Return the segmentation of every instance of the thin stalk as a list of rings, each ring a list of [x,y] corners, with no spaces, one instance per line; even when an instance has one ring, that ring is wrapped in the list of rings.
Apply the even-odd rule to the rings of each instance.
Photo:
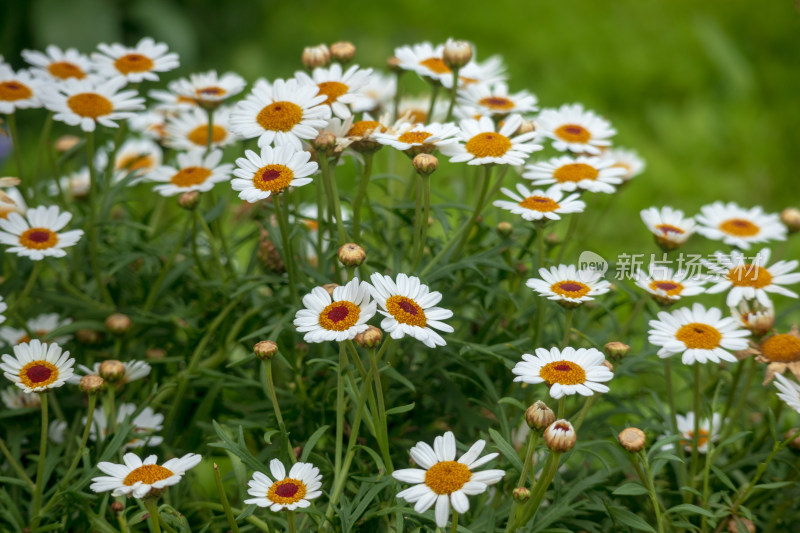
[[[454,511],[453,514],[451,529],[450,528],[451,533],[456,533],[458,528],[458,523],[459,515],[458,513]]]
[[[436,101],[441,85],[437,83],[433,84],[429,106],[427,114],[427,121],[431,123],[433,115]]]
[[[282,439],[286,442],[288,455],[291,461],[295,464],[296,460],[280,408],[275,390],[272,371],[272,360],[264,360],[264,366],[266,381],[266,392],[272,404],[281,434]]]
[[[695,482],[696,471],[699,459],[699,450],[698,452],[700,433],[700,423],[702,404],[702,390],[700,378],[700,364],[695,362],[693,369],[694,385],[694,423],[692,439],[692,454],[690,470],[690,476],[689,483],[690,487],[694,488]]]
[[[557,257],[556,263],[559,264],[561,263],[566,249],[569,242],[576,229],[578,220],[578,214],[576,213],[571,215],[569,225]]]
[[[86,149],[88,165],[90,176],[89,201],[89,216],[87,232],[89,237],[90,261],[92,271],[96,281],[99,293],[104,302],[109,305],[113,305],[113,300],[107,288],[103,282],[100,270],[98,258],[98,251],[99,245],[98,240],[96,215],[97,209],[97,189],[99,188],[94,161],[95,156],[94,135],[94,131],[85,133],[86,141]]]
[[[274,195],[273,205],[278,219],[284,254],[284,260],[288,277],[290,292],[292,301],[296,306],[299,302],[299,299],[296,284],[296,273],[291,242],[289,234],[288,221],[288,213],[285,213],[281,206],[281,195]]]
[[[215,462],[213,466],[215,482],[218,494],[223,507],[224,512],[232,533],[239,533],[239,529],[232,511],[224,489],[219,469]]]
[[[337,229],[339,240],[340,241],[339,246],[348,241],[347,233],[344,228],[338,185],[335,173],[335,163],[333,166],[327,165],[330,180],[330,184],[333,202],[334,213],[336,217]]]
[[[399,119],[399,108],[401,96],[401,86],[400,81],[403,70],[397,69],[395,73],[395,81],[396,85],[394,99],[393,97],[392,121],[395,122]]]
[[[45,482],[44,478],[48,439],[49,420],[48,419],[48,394],[45,392],[40,394],[41,406],[41,431],[39,451],[37,473],[33,497],[30,529],[34,530],[38,527],[39,521],[39,513],[41,506],[41,500]]]
[[[412,226],[413,235],[412,244],[412,261],[416,261],[418,248],[421,235],[422,201],[422,189],[421,178],[419,174],[415,174],[409,181],[413,181],[415,186],[415,205],[414,222]]]
[[[456,250],[456,256],[459,256],[469,239],[472,228],[476,222],[481,210],[487,196],[491,179],[492,170],[494,165],[484,165],[483,170],[483,174],[481,182],[481,189],[472,215],[468,220],[467,227],[462,236],[461,237],[459,245]]]
[[[213,142],[214,124],[214,114],[212,109],[207,109],[207,117],[208,115],[207,126],[208,130],[207,135],[206,154],[210,153],[212,149]]]
[[[565,414],[566,408],[566,396],[562,396],[558,401],[557,410],[557,419],[562,420],[560,419],[564,419],[566,412]]]
[[[450,89],[450,100],[446,117],[445,122],[449,122],[451,120],[456,100],[459,78],[458,76],[459,72],[459,68],[457,67],[452,69],[453,74],[452,81],[452,85]],[[429,116],[428,122],[431,122],[430,114]]]
[[[23,164],[23,160],[16,122],[16,117],[14,112],[7,114],[7,120],[12,140],[15,160],[17,168],[17,173],[20,181],[26,185],[22,190],[28,193],[26,199],[27,203],[32,203],[33,199],[33,183],[26,180]]]
[[[335,452],[334,475],[335,480],[340,475],[342,464],[343,435],[344,423],[344,390],[345,386],[344,379],[344,374],[347,364],[347,357],[344,345],[341,341],[339,344],[339,361],[337,371],[337,385],[336,408],[336,429]]]
[[[157,500],[153,498],[145,498],[143,502],[149,514],[150,527],[152,533],[161,533],[159,514]]]
[[[372,171],[374,152],[364,154],[364,165],[360,179],[359,188],[352,205],[353,213],[353,236],[354,242],[359,243],[360,236],[361,210],[361,205],[366,195]]]
[[[412,270],[416,270],[422,258],[426,244],[429,224],[430,204],[430,175],[420,174],[421,184],[422,184],[423,206],[423,211],[420,223],[421,223],[420,232],[421,232],[418,247],[414,261]]]
[[[189,226],[192,221],[192,217],[187,217],[184,227],[179,239],[176,242],[167,260],[162,267],[158,277],[151,288],[142,309],[145,314],[150,310],[155,302],[159,291],[168,273],[170,272],[175,259],[182,246],[189,228]]]
[[[293,511],[287,511],[287,518],[288,532],[291,533],[296,533],[295,512]]]
[[[539,435],[539,430],[532,430],[529,435],[528,444],[522,469],[516,487],[524,487],[533,463],[533,458],[535,454],[536,445]],[[518,501],[514,500],[511,507],[506,527],[506,532],[511,531],[512,524],[517,520],[520,509]],[[532,476],[530,480],[534,481]]]
[[[0,438],[0,450],[6,458],[11,466],[15,470],[22,480],[28,484],[31,491],[35,491],[35,485],[33,481],[25,472],[21,465],[16,460],[13,456],[2,438]]]
[[[566,309],[564,334],[561,345],[562,350],[567,347],[569,343],[572,326],[573,316],[575,309],[573,308]]]
[[[119,525],[120,533],[129,533],[129,530],[124,510],[117,513],[117,517]]]
[[[534,517],[557,470],[560,459],[561,453],[551,451],[545,464],[535,487],[531,498],[524,508],[522,517],[514,521],[513,530],[525,524]]]
[[[381,434],[381,448],[385,466],[390,474],[393,470],[393,466],[389,452],[388,431],[388,424],[384,399],[383,386],[380,376],[378,364],[379,360],[374,350],[370,350],[369,355],[373,377],[373,380],[375,384],[377,404],[378,410],[379,426]]]
[[[672,375],[672,367],[670,358],[666,358],[662,360],[664,365],[664,374],[668,400],[670,411],[670,423],[672,431],[672,435],[678,435],[677,413]],[[680,486],[686,486],[686,465],[684,460],[684,448],[683,444],[679,442],[675,447],[678,456],[681,460],[678,468],[676,474]]]
[[[207,234],[209,242],[209,247],[216,262],[220,277],[225,278],[225,267],[222,261],[222,257],[219,250],[216,237],[213,231],[206,221],[199,209],[194,211],[196,220],[200,225],[205,233]]]
[[[44,260],[35,261],[30,274],[24,287],[6,313],[12,314],[17,308],[20,303],[25,300],[32,289],[44,265]]]
[[[639,451],[635,456],[631,457],[632,462],[642,482],[646,488],[654,510],[658,533],[663,533],[663,523],[661,511],[661,504],[658,498],[648,461],[647,456],[643,451]]]
[[[577,433],[589,411],[591,407],[596,399],[598,395],[594,394],[587,398],[573,425],[575,432]]]

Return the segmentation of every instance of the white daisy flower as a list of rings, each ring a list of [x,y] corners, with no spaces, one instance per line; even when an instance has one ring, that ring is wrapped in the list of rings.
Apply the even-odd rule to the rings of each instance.
[[[135,360],[122,362],[125,368],[125,371],[122,377],[118,379],[115,383],[120,386],[143,378],[148,376],[152,369],[150,365],[144,361]],[[99,375],[99,372],[101,363],[95,363],[91,369],[83,365],[78,365],[78,369],[86,375]],[[76,374],[70,381],[71,384],[78,384],[82,376]]]
[[[62,444],[65,440],[66,434],[68,427],[68,423],[64,420],[56,420],[58,419],[50,421],[48,428],[48,439],[56,444]]]
[[[368,79],[359,92],[360,98],[350,106],[354,113],[364,112],[377,113],[389,110],[394,97],[396,93],[396,76],[384,74],[379,72],[373,72]]]
[[[670,313],[662,311],[658,313],[658,320],[649,321],[650,328],[648,339],[650,343],[661,347],[657,353],[659,357],[664,358],[677,354],[682,354],[682,363],[687,364],[727,361],[737,363],[737,359],[731,352],[745,349],[748,345],[746,338],[750,334],[746,329],[741,329],[733,318],[729,317],[722,318],[722,312],[716,308],[707,308],[696,302],[691,308],[681,308]]]
[[[187,454],[180,458],[174,458],[167,461],[162,465],[157,465],[157,455],[150,455],[143,461],[136,455],[132,453],[126,453],[123,458],[124,464],[116,464],[108,462],[100,462],[97,466],[99,470],[108,475],[92,478],[91,490],[98,492],[112,491],[113,497],[131,495],[135,498],[140,499],[147,497],[150,493],[177,484],[188,470],[198,465],[202,459],[200,455],[192,453]]]
[[[800,413],[800,384],[797,383],[779,374],[774,377],[778,380],[773,383],[779,391],[778,396],[791,408],[799,413]]]
[[[612,128],[609,122],[589,110],[585,110],[581,104],[566,104],[557,109],[543,109],[535,121],[537,131],[552,139],[552,146],[559,151],[570,151],[576,153],[601,154],[601,149],[611,145],[609,138],[616,134],[616,130]]]
[[[373,69],[362,69],[356,65],[352,65],[344,72],[340,63],[334,63],[326,68],[318,67],[313,70],[310,77],[307,73],[301,71],[295,72],[295,77],[301,85],[318,86],[318,94],[327,97],[322,103],[330,107],[333,115],[343,119],[349,117],[352,113],[350,106],[358,104],[362,105],[367,99],[361,95],[361,90],[367,84]]]
[[[317,172],[318,166],[316,162],[309,162],[311,154],[305,151],[297,151],[291,144],[274,148],[267,146],[262,146],[260,155],[247,149],[245,157],[236,159],[237,168],[233,172],[235,178],[230,181],[233,190],[240,191],[239,198],[252,203],[268,198],[272,194],[278,194],[290,187],[297,187],[305,185],[314,181],[310,176]]]
[[[765,242],[772,240],[786,240],[787,231],[786,226],[782,224],[778,214],[767,214],[758,206],[748,209],[743,208],[732,202],[725,204],[721,202],[717,202],[701,207],[701,213],[695,217],[699,224],[697,231],[709,239],[721,240],[726,244],[745,250],[749,249],[751,243]]]
[[[402,46],[394,49],[394,56],[399,60],[398,65],[400,69],[413,71],[421,76],[443,84],[449,78],[452,87],[452,71],[444,62],[442,58],[444,45],[440,44],[434,47],[429,41],[416,44]]]
[[[691,277],[688,272],[679,270],[677,272],[670,268],[656,263],[651,263],[648,268],[648,273],[638,268],[634,278],[637,285],[652,295],[661,304],[671,304],[686,296],[698,295],[704,292],[705,280]]]
[[[482,62],[477,62],[474,57],[469,63],[459,70],[459,86],[464,87],[473,84],[480,84],[489,85],[504,81],[506,78],[506,68],[500,56],[492,56]],[[452,75],[449,78],[444,80],[443,85],[447,88],[452,87]]]
[[[13,347],[14,356],[3,354],[0,366],[6,378],[14,382],[18,387],[26,392],[41,392],[61,386],[73,375],[73,367],[75,360],[69,357],[69,351],[62,352],[61,346],[55,343],[41,343],[37,338],[28,343],[18,344]]]
[[[800,379],[800,331],[795,323],[788,333],[775,333],[764,338],[760,344],[748,350],[748,354],[756,354],[756,362],[767,363],[764,384],[771,382],[775,376],[783,373],[788,370],[798,379]]]
[[[401,273],[397,274],[396,281],[389,276],[373,273],[371,277],[372,285],[370,289],[377,303],[381,308],[380,312],[384,317],[381,322],[381,329],[387,332],[394,339],[400,339],[407,335],[418,340],[430,348],[447,345],[445,341],[435,330],[452,333],[455,329],[442,321],[453,317],[453,311],[434,306],[441,301],[442,295],[437,291],[431,292],[428,286],[421,283],[419,278]]]
[[[732,317],[741,325],[757,335],[763,335],[767,333],[772,329],[775,319],[775,311],[771,300],[768,305],[763,305],[759,302],[755,300],[748,301],[743,299],[738,306],[730,309]]]
[[[21,54],[25,61],[32,66],[31,73],[43,79],[56,82],[68,79],[85,79],[92,69],[92,64],[88,56],[80,53],[74,47],[62,51],[58,46],[49,45],[44,52],[29,50],[23,50]]]
[[[146,111],[137,114],[129,119],[128,123],[131,130],[160,142],[165,141],[167,136],[166,128],[167,120],[167,113],[155,111]]]
[[[641,174],[645,168],[645,161],[634,151],[622,148],[612,148],[603,151],[602,157],[613,161],[612,167],[622,168],[626,172],[621,175],[623,183],[628,181]]]
[[[196,148],[187,152],[177,153],[177,167],[161,166],[147,175],[147,180],[163,184],[155,186],[154,190],[163,196],[173,196],[184,192],[193,191],[205,192],[211,190],[216,183],[228,181],[234,166],[228,163],[220,164],[223,154],[220,149],[213,150],[206,155],[202,148]]]
[[[187,151],[199,147],[206,148],[208,141],[208,115],[203,109],[194,108],[175,117],[168,118],[165,129],[167,137],[165,141],[166,145],[176,150]],[[213,111],[212,139],[211,148],[222,148],[236,142],[238,138],[229,125],[230,117],[230,108],[220,107]]]
[[[89,195],[91,184],[91,178],[88,167],[82,167],[81,169],[59,179],[59,184],[52,181],[48,184],[48,194],[56,197],[59,193],[59,185],[66,195],[72,198],[84,198]]]
[[[254,497],[243,501],[248,505],[252,504],[262,507],[269,507],[271,511],[278,512],[284,509],[290,511],[310,507],[310,500],[317,498],[321,495],[321,481],[322,477],[317,467],[310,463],[295,463],[287,474],[284,465],[277,459],[271,459],[270,464],[270,472],[274,480],[260,472],[254,472],[253,477],[248,483],[248,494]]]
[[[39,407],[41,402],[39,395],[33,392],[25,392],[14,386],[10,386],[0,390],[0,399],[7,408],[13,410],[26,408]]]
[[[456,136],[461,132],[454,123],[439,124],[441,123],[420,124],[403,123],[393,130],[374,134],[374,138],[381,144],[391,146],[397,150],[406,151],[415,155],[419,153],[431,153],[443,146],[457,142]]]
[[[3,297],[1,295],[0,298],[0,324],[4,322],[5,322],[6,318],[2,313],[6,311],[8,307],[7,308],[7,304],[3,301]]]
[[[25,218],[16,213],[9,213],[7,219],[0,219],[0,243],[11,246],[7,251],[22,256],[26,256],[33,260],[42,260],[45,256],[62,257],[66,255],[64,248],[75,245],[80,239],[83,234],[83,230],[72,230],[61,233],[57,233],[65,227],[72,217],[72,213],[60,212],[57,206],[40,206],[27,211]]]
[[[180,98],[191,100],[204,107],[218,105],[229,98],[238,94],[245,88],[247,82],[240,76],[232,72],[228,72],[220,76],[214,70],[204,73],[191,74],[188,78],[182,78],[169,83],[169,89]]]
[[[123,445],[123,450],[128,450],[144,446],[155,447],[163,442],[163,437],[152,434],[163,429],[164,416],[154,412],[151,407],[145,407],[139,414],[130,421],[133,438]],[[104,406],[93,418],[89,436],[92,441],[104,441],[109,435],[108,421],[109,415]],[[123,403],[117,408],[116,419],[118,424],[124,422],[126,418],[134,414],[138,408],[133,403]],[[82,425],[86,425],[87,417],[83,416]]]
[[[715,283],[706,291],[710,293],[717,293],[729,290],[726,301],[728,307],[734,307],[743,300],[751,300],[756,299],[764,306],[772,306],[768,293],[775,293],[790,297],[797,298],[798,294],[782,286],[800,283],[800,272],[790,272],[798,267],[798,260],[784,261],[779,261],[768,267],[771,251],[765,247],[753,257],[747,258],[740,252],[734,249],[729,255],[718,251],[714,253],[715,259],[714,263],[704,260],[702,262],[712,274],[716,274]]]
[[[133,185],[139,183],[145,175],[155,170],[162,163],[163,152],[160,146],[152,140],[147,138],[141,139],[129,138],[116,150],[113,172],[113,179],[114,183],[121,181],[130,175],[134,177],[129,184]],[[109,143],[106,147],[101,147],[97,152],[95,159],[95,168],[104,169],[108,166],[108,153],[113,150],[113,144]]]
[[[515,114],[508,117],[497,132],[491,118],[482,117],[478,120],[466,119],[460,122],[460,139],[463,143],[453,143],[441,147],[441,152],[450,157],[450,162],[466,162],[470,165],[501,164],[522,165],[531,153],[544,148],[535,142],[536,132],[530,132],[512,137],[522,122],[522,118]]]
[[[564,192],[558,187],[552,187],[546,191],[538,190],[531,191],[522,184],[517,183],[516,187],[518,194],[506,188],[501,188],[501,191],[514,201],[500,200],[494,201],[493,205],[509,211],[514,214],[521,215],[523,219],[530,221],[547,220],[560,220],[560,214],[575,213],[583,212],[586,206],[584,202],[578,199],[580,194],[574,193],[564,198]]]
[[[557,185],[566,191],[585,190],[592,192],[601,192],[611,194],[622,181],[620,176],[624,173],[624,169],[612,166],[614,161],[598,157],[592,157],[578,156],[574,158],[569,156],[560,156],[549,160],[527,165],[522,177],[532,180],[534,185]]]
[[[498,82],[493,85],[476,83],[468,85],[458,93],[458,104],[475,109],[482,115],[506,115],[510,113],[529,113],[537,110],[537,98],[525,90],[510,95],[506,82]]]
[[[317,343],[327,341],[335,341],[339,342],[352,339],[358,334],[368,329],[367,321],[373,317],[376,311],[376,303],[370,299],[370,285],[366,282],[361,282],[357,277],[343,286],[338,286],[334,289],[332,297],[323,287],[316,287],[303,298],[304,309],[299,310],[296,314],[294,324],[298,331],[305,333],[304,338],[306,342]]]
[[[178,54],[169,52],[166,43],[156,43],[151,37],[144,37],[133,47],[126,47],[119,43],[109,44],[102,43],[97,46],[101,53],[92,53],[92,60],[98,73],[108,78],[121,77],[128,82],[137,83],[147,80],[154,81],[159,81],[158,72],[167,72],[178,68],[179,64]]]
[[[710,422],[708,418],[700,420],[697,441],[697,448],[698,452],[703,454],[707,453],[709,442],[715,442],[719,437],[718,433],[722,423],[722,419],[720,413],[714,413]],[[684,416],[680,414],[676,414],[678,430],[682,438],[680,442],[688,453],[692,451],[692,443],[695,439],[694,431],[695,419],[695,413],[690,411]],[[673,449],[674,445],[669,444],[664,447],[666,449]]]
[[[430,101],[430,97],[403,97],[400,101],[398,109],[398,119],[414,124],[426,124],[436,122],[441,123],[446,119],[449,105],[448,101],[444,99],[439,99],[435,102],[433,112],[429,118],[428,112]]]
[[[538,269],[541,279],[531,278],[525,283],[531,289],[550,300],[554,300],[563,305],[572,306],[579,305],[586,301],[593,300],[595,296],[607,293],[610,289],[610,283],[602,279],[603,273],[594,270],[586,269],[579,270],[573,265],[561,265]]]
[[[5,114],[9,114],[14,113],[16,109],[33,108],[42,107],[41,97],[42,95],[42,89],[39,81],[26,71],[22,70],[15,73],[11,67],[6,64],[0,64],[0,113]]]
[[[410,451],[411,457],[420,468],[397,469],[392,473],[392,477],[399,481],[414,485],[398,493],[397,497],[414,504],[414,510],[418,513],[423,513],[435,504],[435,520],[438,528],[444,528],[448,522],[451,505],[456,512],[463,514],[469,511],[469,503],[468,496],[478,495],[486,491],[489,485],[495,484],[502,480],[506,471],[496,469],[473,471],[497,457],[499,453],[492,453],[479,457],[487,443],[483,440],[479,440],[472,445],[469,450],[456,460],[457,449],[454,434],[448,431],[442,436],[437,436],[434,440],[433,447],[424,442],[418,442]]]
[[[133,90],[120,91],[126,82],[122,77],[100,82],[96,82],[89,78],[81,80],[70,79],[56,86],[48,86],[46,90],[42,91],[41,100],[48,109],[54,112],[54,119],[73,126],[80,126],[83,131],[90,132],[95,130],[97,123],[107,127],[118,127],[116,120],[131,118],[135,111],[143,109],[144,99],[137,96],[137,92]]]
[[[70,336],[62,336],[55,339],[46,339],[50,332],[71,323],[71,319],[61,319],[57,313],[46,313],[30,319],[26,321],[26,329],[21,329],[4,326],[0,330],[0,337],[7,345],[12,346],[23,343],[27,343],[31,341],[30,333],[40,340],[51,340],[59,344],[63,344],[69,340]]]
[[[180,95],[172,88],[176,88],[176,83],[181,80],[174,80],[167,86],[171,89],[167,91],[157,89],[151,90],[147,93],[150,98],[158,102],[155,107],[155,111],[169,115],[170,114],[178,113],[198,107],[198,103],[194,98]]]
[[[603,364],[605,358],[602,352],[593,348],[585,348],[575,349],[571,347],[567,347],[562,350],[554,347],[549,350],[540,347],[535,350],[536,355],[528,354],[522,354],[523,361],[516,364],[512,371],[517,376],[513,380],[533,384],[546,383],[550,389],[550,396],[555,399],[568,395],[579,394],[583,396],[590,396],[595,393],[604,393],[610,390],[604,383],[610,381],[613,377],[612,372]]]
[[[4,190],[0,191],[0,219],[7,219],[9,213],[15,212],[23,216],[27,210],[27,205],[22,195],[16,187],[11,187]]]
[[[694,219],[684,217],[684,212],[665,205],[661,208],[651,207],[640,212],[641,219],[653,235],[658,245],[667,250],[675,249],[685,243],[688,239],[696,230],[696,224]]]

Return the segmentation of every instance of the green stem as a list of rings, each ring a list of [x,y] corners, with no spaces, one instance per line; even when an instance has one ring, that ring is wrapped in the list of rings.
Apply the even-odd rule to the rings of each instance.
[[[412,261],[416,261],[421,234],[422,201],[422,189],[421,178],[419,174],[414,174],[409,182],[413,182],[415,190],[415,203],[414,222],[412,226],[413,235],[412,246]]]
[[[295,511],[288,511],[287,514],[287,518],[288,532],[291,533],[296,533],[295,515]]]
[[[359,188],[352,205],[353,211],[353,236],[354,242],[359,243],[360,241],[361,204],[366,196],[368,185],[371,177],[374,154],[371,152],[364,154],[364,167],[360,179]]]
[[[6,115],[14,151],[14,155],[17,168],[17,173],[20,180],[26,186],[21,188],[22,190],[28,193],[26,199],[27,203],[32,203],[33,199],[33,193],[34,187],[32,182],[27,181],[24,173],[22,152],[17,129],[15,113],[10,113]]]
[[[0,450],[20,477],[23,480],[27,483],[32,491],[36,490],[35,489],[35,485],[33,481],[25,472],[21,465],[16,460],[10,452],[2,438],[0,438]]]
[[[222,258],[217,243],[217,239],[213,231],[206,221],[205,218],[199,210],[194,210],[196,221],[200,224],[203,230],[208,236],[209,247],[215,260],[219,276],[223,278],[225,277],[225,266],[223,265]]]
[[[338,239],[337,248],[348,241],[347,239],[343,224],[341,207],[337,183],[334,171],[326,155],[321,154],[319,161],[324,182],[329,195],[329,201],[331,201],[332,215],[335,219]]]
[[[570,218],[570,222],[566,233],[557,257],[556,263],[560,264],[563,258],[565,251],[572,236],[576,229],[578,220],[578,213],[573,213]]]
[[[515,521],[514,526],[512,526],[512,530],[524,525],[534,517],[557,470],[560,459],[561,453],[551,451],[543,468],[538,481],[534,488],[532,497],[523,509],[523,513],[521,518]]]
[[[441,86],[437,83],[432,86],[431,96],[427,116],[427,122],[429,123],[433,121],[433,114],[435,107],[435,103]]]
[[[702,406],[702,390],[700,376],[700,364],[697,361],[693,366],[694,388],[694,423],[692,439],[692,454],[690,470],[690,475],[689,484],[694,489],[696,472],[699,460],[699,450],[698,452],[700,434],[699,431]]]
[[[32,517],[30,529],[34,530],[38,527],[39,521],[39,513],[41,506],[41,502],[45,481],[44,476],[47,450],[49,422],[48,419],[48,397],[46,392],[39,394],[41,402],[41,432],[38,461],[37,473],[34,491],[31,517]]]
[[[421,225],[420,230],[421,233],[412,270],[416,270],[422,258],[426,244],[429,225],[430,207],[430,174],[420,174],[421,184],[422,184],[423,206],[423,211],[420,222]]]
[[[344,424],[344,390],[345,386],[344,379],[344,374],[347,364],[347,358],[344,343],[339,342],[339,361],[337,371],[337,385],[336,408],[336,429],[335,452],[334,478],[340,477],[342,462],[343,434]]]
[[[529,435],[528,445],[523,466],[517,485],[519,487],[524,486],[530,470],[533,463],[533,459],[539,434],[539,430],[532,430]]]
[[[575,309],[573,308],[566,309],[565,324],[564,333],[561,345],[562,350],[568,346],[570,339],[572,326],[573,316]]]
[[[232,533],[239,533],[239,529],[232,511],[224,489],[219,469],[215,462],[213,466],[215,482],[218,494],[224,510],[225,515]]]
[[[454,511],[453,513],[451,529],[451,533],[456,533],[458,528],[458,523],[459,515],[458,513]]]
[[[7,312],[10,316],[16,310],[20,303],[26,299],[35,283],[44,265],[44,260],[40,260],[34,262],[31,272],[21,293],[17,297],[14,302],[9,308]]]
[[[378,366],[379,360],[374,350],[370,350],[369,354],[374,384],[375,384],[379,424],[381,439],[381,449],[385,465],[389,474],[393,471],[393,465],[389,451],[388,430],[388,422],[386,412],[384,397],[383,386]]]
[[[90,175],[89,202],[88,210],[89,216],[87,232],[89,237],[90,261],[93,275],[97,285],[99,294],[106,304],[113,305],[113,300],[107,288],[103,282],[99,265],[98,252],[99,247],[96,216],[97,216],[97,191],[99,187],[94,161],[95,155],[94,136],[94,132],[85,132],[88,167]]]
[[[594,394],[588,397],[585,402],[574,423],[573,422],[574,431],[577,433],[595,400],[596,400],[599,394]]]
[[[208,118],[207,123],[207,137],[206,154],[210,153],[212,149],[213,142],[214,124],[214,114],[212,109],[206,109]]]
[[[398,118],[400,102],[401,97],[400,84],[401,76],[404,70],[397,69],[395,76],[395,80],[396,84],[395,93],[393,100],[393,106],[392,121],[396,122]]]
[[[451,120],[456,100],[459,78],[458,76],[459,72],[459,68],[452,68],[453,75],[452,82],[452,86],[450,89],[450,100],[447,114],[446,118],[444,122],[448,122]],[[428,122],[432,122],[429,115]]]
[[[642,482],[646,488],[654,510],[658,533],[663,533],[663,523],[661,511],[661,505],[657,495],[652,475],[646,454],[641,450],[636,455],[631,457],[632,462]]]
[[[289,458],[295,464],[296,459],[288,434],[280,408],[275,390],[272,371],[272,360],[264,360],[264,366],[266,381],[266,392],[272,404],[281,434],[282,439],[285,441]]]
[[[456,256],[459,256],[469,239],[472,229],[478,218],[488,194],[491,176],[494,165],[483,165],[483,174],[481,184],[481,189],[472,215],[468,220],[466,229],[461,237],[459,245],[456,250]]]
[[[283,247],[284,257],[284,261],[288,277],[290,293],[292,301],[295,305],[299,304],[299,298],[296,285],[296,272],[291,242],[288,225],[288,215],[281,206],[281,194],[274,195],[273,204],[278,219]]]
[[[565,418],[566,412],[565,414],[566,408],[566,396],[562,396],[558,401],[557,410],[557,419],[561,420]]]
[[[162,267],[158,277],[151,288],[144,304],[142,310],[145,314],[150,310],[155,302],[160,289],[168,273],[170,272],[175,259],[183,244],[190,225],[192,222],[192,217],[187,217],[187,219],[180,237],[176,242],[167,260]]]
[[[152,533],[161,533],[159,514],[158,506],[156,498],[145,498],[143,502],[149,514],[150,527]]]
[[[664,373],[668,402],[670,410],[670,423],[673,436],[679,434],[677,422],[677,412],[672,374],[671,358],[662,359],[664,366]],[[676,477],[678,478],[679,486],[685,486],[687,473],[684,458],[685,453],[683,444],[679,442],[675,447],[678,456],[681,460],[676,472]]]

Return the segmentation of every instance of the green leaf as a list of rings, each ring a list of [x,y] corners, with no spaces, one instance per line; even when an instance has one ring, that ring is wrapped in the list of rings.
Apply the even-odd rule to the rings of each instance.
[[[510,444],[504,439],[500,433],[495,430],[490,428],[488,431],[499,452],[519,471],[522,471],[523,465],[516,451],[511,444]]]
[[[656,530],[652,527],[643,519],[637,515],[625,509],[614,507],[608,507],[616,521],[639,531],[644,531],[656,533]]]
[[[300,462],[306,462],[310,454],[321,437],[323,436],[330,426],[329,425],[325,425],[316,430],[308,439],[304,447],[301,455]]]
[[[648,490],[643,486],[639,483],[631,482],[620,486],[611,493],[615,495],[630,496],[647,494]]]
[[[666,511],[667,514],[674,513],[684,513],[699,514],[713,519],[715,515],[711,512],[698,506],[691,504],[687,504],[678,505],[671,508]]]
[[[386,414],[389,415],[399,414],[411,411],[415,407],[415,402],[412,403],[391,408],[386,410]]]

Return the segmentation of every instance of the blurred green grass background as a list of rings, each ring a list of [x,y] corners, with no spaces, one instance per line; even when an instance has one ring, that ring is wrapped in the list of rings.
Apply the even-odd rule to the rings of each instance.
[[[270,78],[290,76],[299,66],[299,54],[305,45],[349,39],[358,46],[357,62],[365,66],[382,67],[395,46],[426,40],[441,42],[450,36],[474,41],[480,58],[501,53],[509,69],[511,90],[527,89],[535,93],[544,107],[579,101],[610,118],[619,131],[614,143],[636,149],[647,160],[647,171],[624,190],[608,212],[609,222],[598,228],[602,250],[649,248],[647,231],[631,232],[627,229],[638,222],[638,210],[651,205],[673,205],[694,214],[699,206],[716,200],[735,201],[745,206],[762,205],[770,212],[800,203],[798,152],[800,140],[800,106],[797,99],[800,82],[800,3],[784,0],[754,2],[747,0],[628,0],[606,1],[576,0],[547,1],[437,2],[410,0],[399,2],[365,2],[177,0],[33,0],[0,3],[0,52],[17,67],[22,48],[41,48],[51,43],[92,51],[98,42],[120,41],[131,44],[146,34],[166,42],[183,57],[179,75],[203,69],[235,70],[251,81],[260,76]],[[800,256],[796,241],[788,252]]]

